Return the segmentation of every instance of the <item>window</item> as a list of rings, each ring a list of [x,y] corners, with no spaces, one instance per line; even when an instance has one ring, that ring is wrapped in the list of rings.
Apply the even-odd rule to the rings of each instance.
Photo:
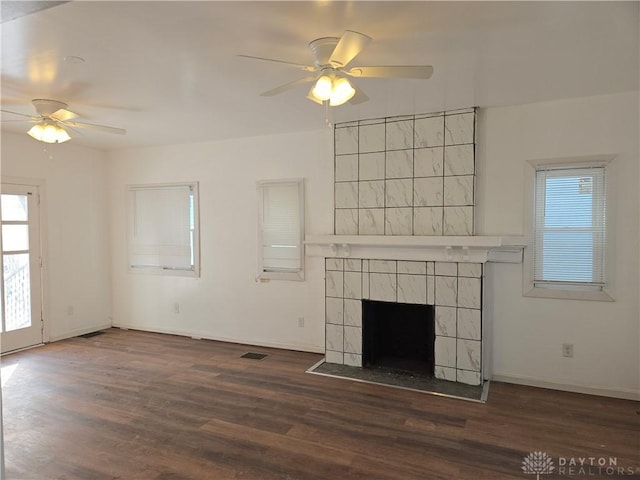
[[[581,163],[576,160],[557,164],[534,164],[533,228],[531,233],[532,245],[529,272],[529,295],[560,298],[593,299],[612,299],[605,293],[606,241],[606,167],[603,161],[586,161]]]
[[[259,244],[259,278],[264,278],[290,280],[304,280],[304,192],[302,179],[291,180],[267,181],[258,182]]]
[[[155,185],[127,186],[129,218],[129,270],[135,272],[159,273],[172,275],[199,276],[199,252],[197,182]]]

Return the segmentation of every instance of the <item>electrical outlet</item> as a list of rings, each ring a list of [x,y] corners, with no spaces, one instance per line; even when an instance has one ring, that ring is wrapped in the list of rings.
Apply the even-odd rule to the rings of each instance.
[[[173,310],[175,314],[179,314],[180,312],[180,306],[178,302],[176,302],[175,301]]]
[[[563,357],[569,357],[569,358],[573,357],[574,353],[574,344],[565,343],[563,344],[562,345],[562,353]]]
[[[303,328],[304,328],[305,324],[305,320],[304,317],[299,317],[298,320],[298,327]]]

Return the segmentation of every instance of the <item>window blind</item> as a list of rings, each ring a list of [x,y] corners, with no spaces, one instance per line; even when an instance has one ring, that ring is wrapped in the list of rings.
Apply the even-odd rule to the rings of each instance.
[[[534,282],[537,286],[590,287],[601,289],[604,283],[605,211],[605,188],[604,167],[540,169],[536,173],[534,256]]]
[[[130,263],[131,267],[149,267],[190,270],[194,266],[192,249],[193,247],[192,188],[187,185],[129,187],[131,202]]]
[[[301,228],[302,216],[301,185],[297,182],[289,183],[266,183],[259,186],[262,196],[262,270],[268,272],[299,272],[302,268],[302,232]]]

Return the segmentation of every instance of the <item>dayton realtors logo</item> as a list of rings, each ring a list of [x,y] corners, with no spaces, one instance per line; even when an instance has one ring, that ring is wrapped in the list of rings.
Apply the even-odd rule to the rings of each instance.
[[[618,465],[618,459],[615,457],[558,457],[557,462],[557,469],[552,457],[548,456],[546,452],[530,452],[523,460],[521,468],[525,474],[536,474],[536,480],[540,480],[540,476],[550,474],[554,472],[558,475],[569,476],[618,476],[633,475],[640,472],[640,468]]]

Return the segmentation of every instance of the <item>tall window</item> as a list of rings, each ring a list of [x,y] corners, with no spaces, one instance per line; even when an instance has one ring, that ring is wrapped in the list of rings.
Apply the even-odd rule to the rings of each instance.
[[[304,280],[304,192],[302,179],[294,180],[264,181],[258,183],[259,235],[259,277],[289,280]]]
[[[155,185],[140,185],[127,187],[128,195],[129,230],[129,266],[131,271],[191,276],[197,276],[199,272],[199,252],[197,182]]]
[[[535,174],[535,202],[533,246],[533,279],[534,287],[570,290],[602,291],[605,284],[605,166],[566,166],[561,168],[539,167]]]

